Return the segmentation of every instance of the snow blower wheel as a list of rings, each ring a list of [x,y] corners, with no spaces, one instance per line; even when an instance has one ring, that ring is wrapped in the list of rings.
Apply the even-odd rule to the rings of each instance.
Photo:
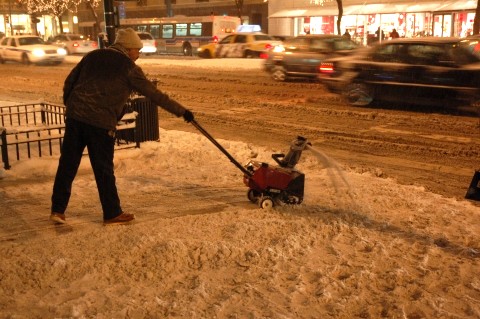
[[[247,198],[253,203],[258,203],[259,198],[261,195],[261,193],[253,189],[249,189],[247,193]]]
[[[259,200],[259,204],[260,208],[265,209],[270,209],[274,207],[274,202],[272,198],[273,197],[268,196],[264,196]]]

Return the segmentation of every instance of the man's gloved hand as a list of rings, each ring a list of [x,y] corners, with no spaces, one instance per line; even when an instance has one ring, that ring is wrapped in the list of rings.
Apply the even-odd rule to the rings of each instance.
[[[186,110],[183,115],[184,120],[188,123],[189,123],[194,120],[194,116],[192,112],[188,110]]]

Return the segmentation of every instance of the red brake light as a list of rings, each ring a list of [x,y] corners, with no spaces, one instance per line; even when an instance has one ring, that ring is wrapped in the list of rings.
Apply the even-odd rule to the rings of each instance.
[[[217,43],[218,41],[218,37],[217,36],[213,36],[212,41],[213,43]]]
[[[91,44],[92,47],[97,47],[98,45],[98,43],[94,41],[92,41]]]
[[[320,68],[319,66],[319,71],[322,73],[333,73],[334,71],[334,67],[333,63],[321,63]]]
[[[270,44],[266,44],[265,46],[265,50],[266,48],[267,50],[272,48],[273,46]]]
[[[261,52],[259,57],[262,59],[267,59],[268,58],[268,54],[264,52]]]
[[[79,47],[79,44],[76,42],[74,42],[72,46],[75,47]]]

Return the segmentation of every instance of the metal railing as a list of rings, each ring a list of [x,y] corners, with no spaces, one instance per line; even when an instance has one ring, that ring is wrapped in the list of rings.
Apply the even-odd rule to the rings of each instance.
[[[5,169],[11,169],[10,161],[11,159],[9,152],[14,151],[16,160],[20,160],[25,155],[30,158],[37,154],[38,158],[45,154],[47,149],[50,156],[54,155],[54,149],[60,151],[63,140],[65,128],[65,106],[43,102],[6,106],[0,106],[0,130],[1,154]],[[127,132],[135,138],[137,112],[133,112],[125,115],[117,126],[117,131]],[[122,143],[123,149],[125,145],[139,147],[141,141],[134,138],[131,140],[123,140],[118,136],[116,142],[118,148]],[[135,142],[135,144],[130,144],[130,142]]]

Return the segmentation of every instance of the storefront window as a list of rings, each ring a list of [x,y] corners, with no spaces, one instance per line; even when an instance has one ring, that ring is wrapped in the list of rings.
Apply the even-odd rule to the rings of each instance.
[[[454,36],[463,37],[465,37],[471,35],[473,31],[473,24],[475,16],[475,13],[471,12],[461,12],[455,14],[455,18],[454,31],[453,29]]]
[[[395,29],[398,33],[400,37],[418,37],[429,36],[444,37],[455,36],[464,37],[470,35],[473,28],[474,12],[442,13],[423,12],[421,13],[413,13],[401,12],[403,13],[387,14],[347,15],[342,17],[341,27],[341,32],[338,32],[336,23],[339,16],[328,16],[302,17],[294,18],[294,35],[305,34],[344,34],[346,30],[349,32],[352,40],[359,44],[367,45],[378,41],[378,32],[379,27],[384,32],[383,40],[387,40],[391,39],[390,33]]]

